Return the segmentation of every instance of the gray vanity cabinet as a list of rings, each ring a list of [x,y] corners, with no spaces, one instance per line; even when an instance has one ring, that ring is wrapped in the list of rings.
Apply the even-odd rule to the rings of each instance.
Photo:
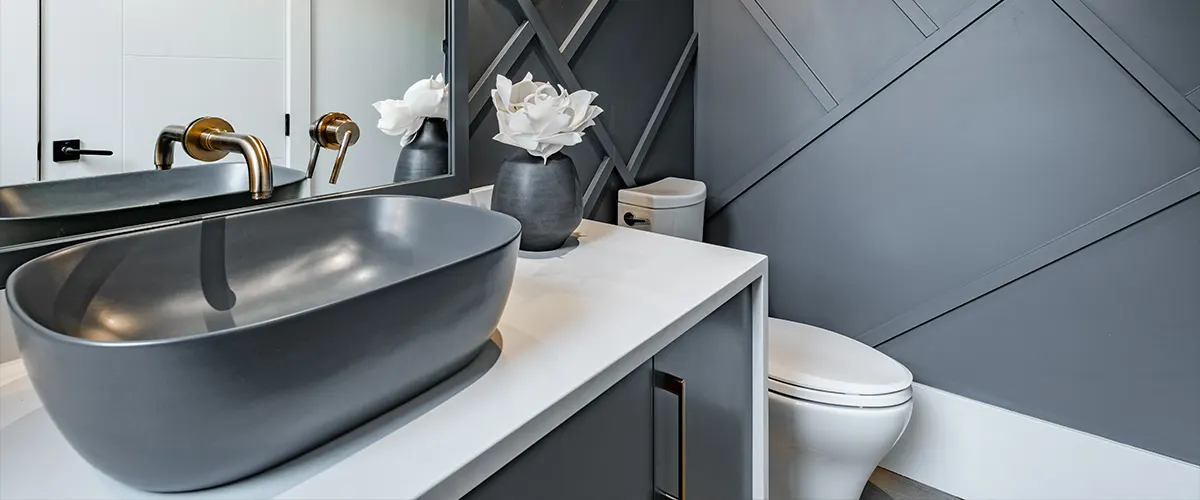
[[[647,500],[653,490],[652,423],[653,374],[651,362],[647,362],[574,415],[464,497],[471,500],[536,500],[547,499],[610,500],[616,499]]]
[[[680,447],[678,428],[678,398],[662,389],[655,390],[655,485],[676,498],[680,498],[678,466],[685,463],[686,497],[690,500],[749,499],[751,494],[753,352],[752,347],[752,300],[748,290],[737,295],[656,355],[652,361],[655,372],[684,379],[685,441]],[[679,460],[680,449],[686,450],[686,461]]]
[[[752,421],[752,371],[751,295],[744,290],[558,427],[464,497],[471,500],[626,499],[683,498],[695,500],[751,498]],[[681,476],[686,483],[686,491],[680,491]]]

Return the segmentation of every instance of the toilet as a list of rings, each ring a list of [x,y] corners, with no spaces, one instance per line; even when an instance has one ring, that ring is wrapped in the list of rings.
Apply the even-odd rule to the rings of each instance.
[[[769,475],[770,497],[774,499],[807,500],[859,499],[870,475],[899,439],[907,426],[912,412],[912,375],[904,366],[880,352],[855,340],[824,329],[774,318],[768,321]]]
[[[616,218],[617,224],[626,227],[698,241],[702,240],[703,235],[706,186],[703,182],[679,178],[670,177],[638,187],[619,190],[618,201]]]
[[[858,500],[872,472],[905,431],[912,413],[912,375],[903,365],[869,346],[845,336],[817,327],[771,318],[768,323],[769,490],[772,500]],[[619,191],[616,219],[619,225],[694,240],[702,239],[705,187],[700,181],[669,178],[643,186]]]

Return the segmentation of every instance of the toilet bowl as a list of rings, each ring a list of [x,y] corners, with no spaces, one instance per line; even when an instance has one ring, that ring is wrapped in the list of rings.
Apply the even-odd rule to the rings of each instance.
[[[769,322],[769,483],[771,499],[858,500],[870,475],[898,440],[908,424],[912,409],[912,375],[904,366],[875,349],[847,337],[817,327],[771,318]]]

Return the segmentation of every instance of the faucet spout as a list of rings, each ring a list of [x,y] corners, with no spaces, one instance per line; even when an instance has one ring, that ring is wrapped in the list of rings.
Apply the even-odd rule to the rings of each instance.
[[[253,135],[235,133],[232,126],[225,120],[213,117],[205,117],[196,120],[187,126],[171,125],[164,128],[160,133],[156,142],[154,155],[156,168],[160,170],[169,170],[173,164],[173,152],[175,143],[181,143],[185,152],[194,159],[207,162],[217,161],[234,152],[243,156],[248,169],[249,189],[254,200],[263,200],[271,197],[273,193],[273,173],[269,155],[264,143]]]
[[[182,142],[186,131],[185,127],[178,125],[169,125],[161,131],[156,141],[154,156],[155,167],[159,170],[169,170],[173,165],[173,153],[175,143]]]
[[[248,170],[250,192],[255,200],[269,199],[273,193],[273,173],[268,152],[264,143],[256,137],[251,135],[228,132],[204,132],[201,137],[203,141],[209,148],[227,152],[239,153],[244,157]]]

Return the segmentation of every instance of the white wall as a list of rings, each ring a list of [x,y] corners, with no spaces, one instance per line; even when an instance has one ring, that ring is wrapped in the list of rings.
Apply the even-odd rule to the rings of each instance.
[[[445,35],[446,13],[444,0],[312,0],[312,66],[313,118],[332,111],[345,112],[361,126],[364,135],[348,153],[338,184],[331,186],[328,181],[334,155],[324,151],[314,183],[317,192],[325,193],[392,183],[396,160],[401,148],[398,138],[385,135],[375,127],[379,116],[372,106],[375,101],[391,98],[401,99],[405,90],[415,81],[443,72],[444,58],[441,45]]]
[[[38,80],[38,0],[0,0],[0,186],[37,181],[38,171],[37,158],[38,104],[37,94]]]
[[[152,169],[155,138],[164,125],[185,124],[203,115],[220,116],[230,121],[239,131],[260,137],[278,164],[284,161],[285,69],[287,13],[285,0],[206,0],[203,10],[187,0],[42,0],[42,158],[50,158],[53,140],[80,138],[86,147],[115,151],[112,157],[86,157],[77,163],[42,162],[43,180],[47,180]],[[197,163],[185,155],[176,155],[177,166]]]

